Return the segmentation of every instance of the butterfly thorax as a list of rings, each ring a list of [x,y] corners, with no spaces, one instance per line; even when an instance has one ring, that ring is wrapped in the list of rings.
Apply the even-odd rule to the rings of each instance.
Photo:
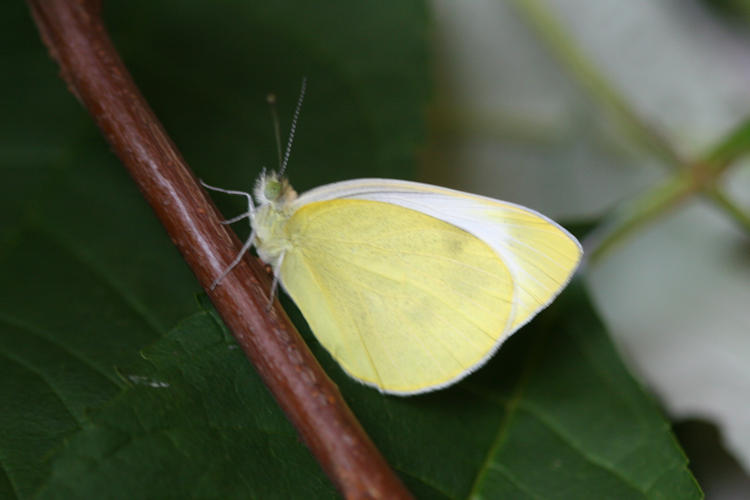
[[[259,257],[266,263],[275,268],[279,264],[280,258],[290,247],[290,241],[286,229],[287,222],[292,213],[292,203],[298,196],[285,178],[281,178],[275,173],[261,175],[256,185],[255,192],[255,197],[259,204],[257,208],[253,222],[253,227],[255,231],[255,244]]]

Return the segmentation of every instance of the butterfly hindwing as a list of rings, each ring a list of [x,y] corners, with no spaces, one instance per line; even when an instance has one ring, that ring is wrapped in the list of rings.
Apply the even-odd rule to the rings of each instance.
[[[514,320],[514,283],[509,269],[495,251],[482,240],[456,226],[421,212],[390,203],[358,199],[334,199],[309,203],[299,207],[286,224],[292,248],[286,252],[281,269],[282,284],[298,306],[321,343],[351,376],[386,392],[408,394],[439,388],[460,378],[487,359],[509,332]]]

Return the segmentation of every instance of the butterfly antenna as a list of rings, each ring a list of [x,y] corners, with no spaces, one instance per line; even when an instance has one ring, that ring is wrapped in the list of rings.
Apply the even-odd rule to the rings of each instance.
[[[276,97],[274,93],[269,93],[266,98],[269,105],[272,122],[274,130],[276,146],[277,150],[278,163],[279,169],[281,169],[282,163],[281,137],[280,133],[280,129],[277,111],[276,106]]]
[[[294,113],[286,149],[284,155],[279,172],[280,177],[284,172],[288,162],[296,128],[300,112],[306,89],[307,82],[306,77],[303,77],[301,87],[300,93]]]

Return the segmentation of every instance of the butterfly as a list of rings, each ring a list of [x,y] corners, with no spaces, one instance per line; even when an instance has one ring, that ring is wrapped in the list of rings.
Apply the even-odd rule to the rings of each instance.
[[[507,338],[548,305],[568,283],[582,258],[582,248],[576,238],[546,216],[520,205],[437,186],[395,179],[357,179],[320,186],[298,196],[283,174],[289,151],[288,147],[279,173],[263,171],[252,194],[207,186],[213,190],[247,196],[248,212],[226,222],[249,218],[252,231],[240,254],[216,281],[217,285],[252,245],[261,259],[273,269],[274,279],[296,304],[319,342],[350,376],[385,393],[409,396],[450,386],[484,364]]]

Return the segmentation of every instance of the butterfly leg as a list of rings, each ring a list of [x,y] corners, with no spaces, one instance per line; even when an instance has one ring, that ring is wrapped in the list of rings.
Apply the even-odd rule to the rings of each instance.
[[[285,254],[283,252],[279,257],[275,265],[273,266],[274,274],[269,300],[267,306],[267,310],[271,309],[277,290],[278,286],[281,267]]]
[[[251,195],[246,192],[233,190],[229,190],[209,185],[200,179],[201,185],[206,188],[215,191],[224,193],[243,196],[247,199],[248,205],[248,209],[245,213],[230,219],[225,220],[220,223],[224,224],[231,224],[247,217],[251,220],[251,225],[255,214],[255,206]]]
[[[233,261],[229,265],[221,274],[219,277],[217,277],[211,285],[209,290],[213,290],[226,275],[240,262],[245,253],[249,250],[253,243],[255,236],[255,231],[253,230],[240,251]]]
[[[250,212],[246,212],[230,219],[223,220],[222,219],[221,224],[228,225],[232,224],[247,217],[251,217],[252,214]]]

